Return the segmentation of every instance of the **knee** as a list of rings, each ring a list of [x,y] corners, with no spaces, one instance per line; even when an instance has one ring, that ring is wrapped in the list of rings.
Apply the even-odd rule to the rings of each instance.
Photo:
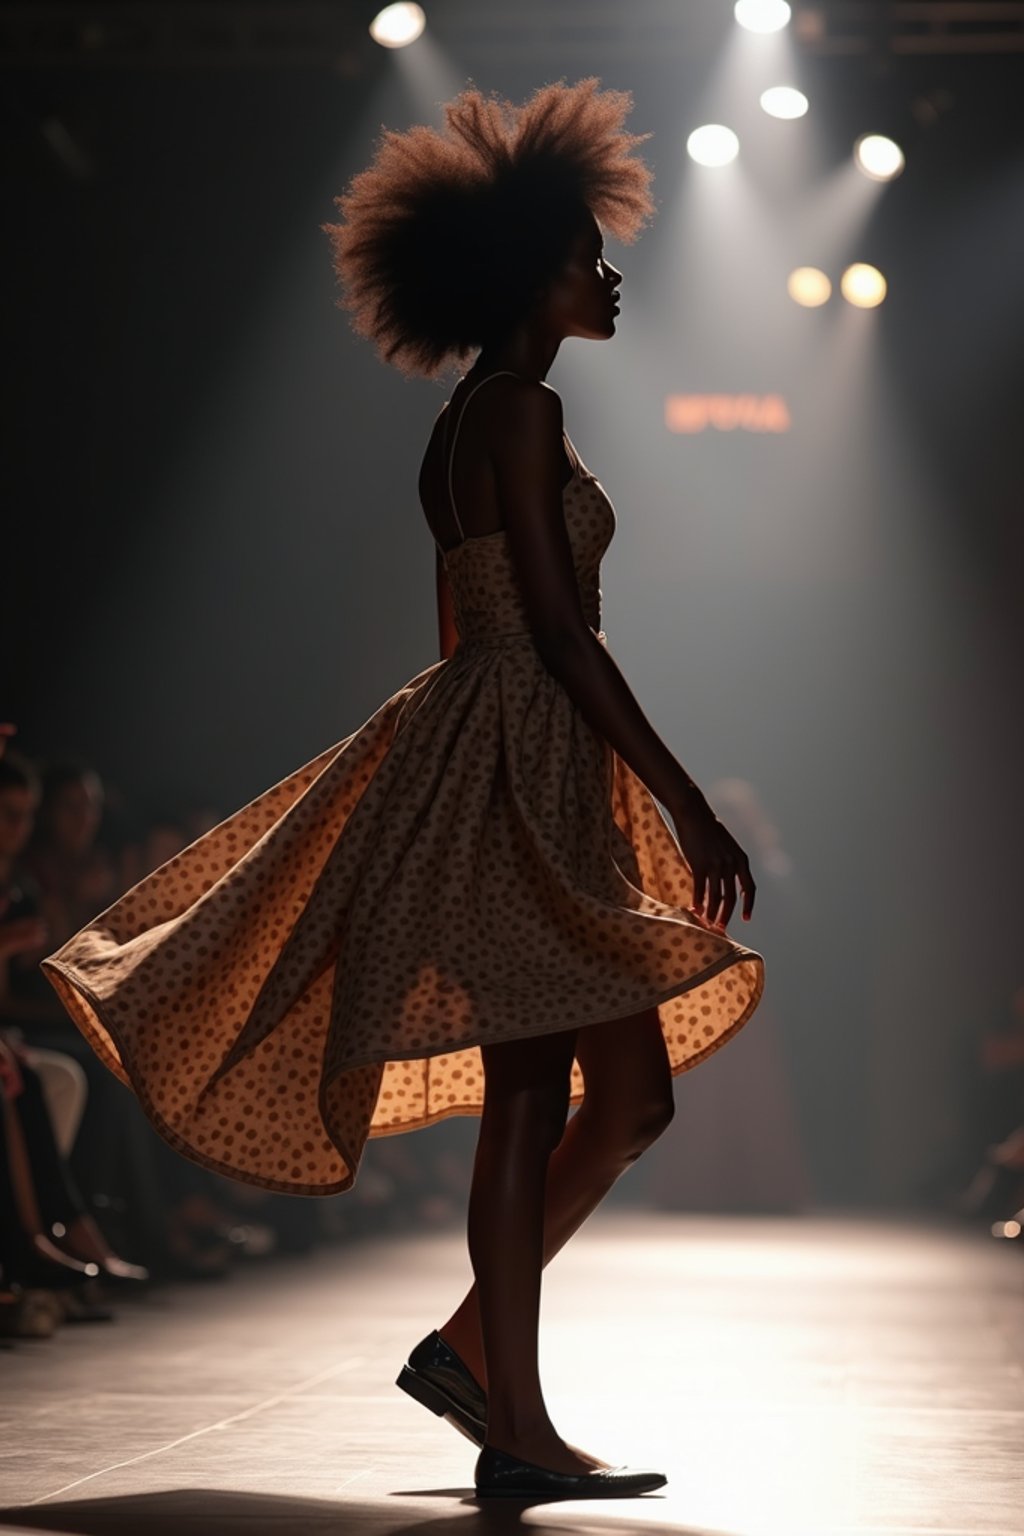
[[[633,1125],[633,1144],[635,1148],[635,1157],[639,1155],[664,1133],[674,1116],[675,1108],[673,1096],[671,1092],[665,1097],[660,1097],[644,1106],[643,1110],[635,1118]]]
[[[675,1107],[672,1092],[640,1104],[618,1105],[612,1112],[591,1116],[591,1124],[596,1126],[598,1135],[607,1151],[616,1161],[627,1163],[634,1161],[665,1131],[674,1117]]]

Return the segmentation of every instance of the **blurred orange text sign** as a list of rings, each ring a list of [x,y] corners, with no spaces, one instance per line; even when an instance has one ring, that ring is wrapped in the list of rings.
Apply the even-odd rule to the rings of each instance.
[[[790,430],[791,418],[787,403],[780,395],[728,394],[671,394],[665,397],[665,422],[669,430],[677,433],[692,434],[708,431],[742,431],[764,433],[784,433]]]

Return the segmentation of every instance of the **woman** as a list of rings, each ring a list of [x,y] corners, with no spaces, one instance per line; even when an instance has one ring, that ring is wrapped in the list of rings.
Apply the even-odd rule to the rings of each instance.
[[[630,241],[651,209],[648,172],[621,126],[631,98],[587,81],[545,86],[520,110],[468,90],[446,106],[447,131],[385,132],[374,161],[335,202],[346,222],[326,226],[353,326],[404,372],[432,376],[475,351],[478,357],[436,422],[419,477],[423,509],[436,543],[442,659],[416,675],[354,732],[171,858],[41,964],[66,1006],[111,1070],[136,1091],[161,1134],[184,1155],[244,1180],[308,1196],[350,1189],[367,1137],[405,1132],[457,1113],[481,1116],[467,1226],[475,1286],[446,1323],[415,1348],[398,1382],[478,1442],[477,1494],[628,1494],[663,1485],[664,1475],[612,1467],[562,1440],[546,1413],[536,1368],[540,1270],[672,1115],[671,1077],[707,1058],[751,1018],[763,991],[763,958],[725,934],[741,888],[748,918],[756,893],[746,856],[646,720],[606,647],[600,624],[599,562],[616,526],[611,502],[563,433],[561,399],[543,380],[564,337],[611,338],[620,275],[602,253],[603,227]],[[677,843],[653,796],[674,819]]]

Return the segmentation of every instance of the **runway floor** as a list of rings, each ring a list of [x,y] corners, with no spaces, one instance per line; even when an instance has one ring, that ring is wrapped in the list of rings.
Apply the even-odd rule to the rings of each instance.
[[[322,1248],[308,1258],[243,1264],[224,1282],[165,1287],[120,1306],[115,1323],[66,1326],[50,1341],[22,1341],[0,1356],[0,1529],[168,1536],[400,1536],[463,1536],[470,1531],[736,1533],[899,1536],[1020,1536],[1024,1531],[1024,1258],[1017,1245],[941,1224],[858,1218],[707,1217],[612,1209],[596,1213],[543,1273],[541,1363],[548,1409],[565,1438],[611,1463],[660,1467],[670,1479],[660,1492],[625,1500],[521,1503],[473,1499],[474,1445],[397,1390],[393,1380],[411,1345],[445,1318],[471,1278],[463,1231]]]

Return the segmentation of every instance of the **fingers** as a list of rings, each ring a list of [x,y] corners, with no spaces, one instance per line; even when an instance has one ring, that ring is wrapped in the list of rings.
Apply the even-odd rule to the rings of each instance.
[[[724,882],[724,903],[721,910],[719,920],[723,928],[727,927],[733,913],[736,903],[736,881],[739,873],[731,867]]]
[[[702,914],[706,921],[724,928],[732,918],[737,902],[737,882],[743,897],[742,914],[747,921],[752,916],[756,891],[756,887],[745,851],[726,833],[730,844],[723,849],[707,852],[694,858],[691,868],[694,890],[692,906],[694,911]]]
[[[708,897],[705,915],[708,921],[712,923],[717,922],[717,913],[722,901],[723,873],[720,864],[713,863],[710,870],[708,884]]]
[[[743,898],[742,915],[745,920],[749,920],[752,915],[756,890],[756,886],[745,859],[737,869],[730,870],[724,886],[724,902],[718,920],[723,928],[727,926],[733,915],[736,906],[737,896],[736,886],[738,882]]]
[[[707,867],[701,862],[693,862],[692,871],[694,888],[693,903],[693,909],[699,913],[704,905],[708,874]]]
[[[692,908],[710,922],[715,920],[713,914],[721,903],[722,897],[722,874],[720,864],[710,859],[707,863],[695,862],[692,866],[694,889]]]
[[[750,870],[749,864],[745,858],[740,870],[739,878],[744,897],[743,912],[744,919],[749,919],[752,915],[756,890],[756,885]]]
[[[707,898],[705,915],[708,921],[725,928],[733,916],[737,901],[737,882],[743,894],[743,917],[748,920],[752,914],[756,888],[746,856],[739,850],[737,856],[718,862],[712,862],[707,873]]]
[[[718,913],[726,894],[727,886],[727,872],[722,862],[716,858],[709,861],[707,880],[707,894],[704,914],[705,920],[713,924],[719,922]]]

